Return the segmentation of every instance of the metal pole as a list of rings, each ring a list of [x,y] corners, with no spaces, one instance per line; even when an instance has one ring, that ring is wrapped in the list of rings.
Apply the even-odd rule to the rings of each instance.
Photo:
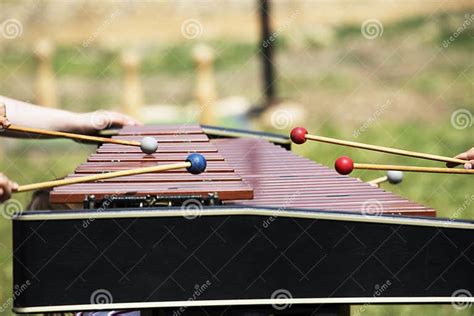
[[[273,47],[275,38],[272,37],[272,32],[270,22],[270,12],[271,8],[270,4],[270,0],[259,0],[261,31],[261,56],[263,71],[263,88],[265,96],[264,104],[264,108],[266,108],[272,104],[276,100],[275,79],[275,74],[273,64]]]

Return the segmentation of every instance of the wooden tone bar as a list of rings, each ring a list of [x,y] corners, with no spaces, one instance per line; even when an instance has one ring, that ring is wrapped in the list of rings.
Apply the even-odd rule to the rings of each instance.
[[[225,204],[229,204],[274,207],[278,209],[296,208],[301,209],[327,211],[338,211],[362,213],[373,204],[377,214],[395,214],[425,216],[436,216],[434,210],[408,200],[356,179],[340,175],[333,170],[302,157],[297,156],[281,147],[258,139],[213,139],[211,141],[227,161],[245,181],[251,185],[254,191],[254,198],[250,200],[237,200],[225,201]]]
[[[188,126],[171,125],[173,126],[130,126],[123,129],[113,138],[129,141],[139,140],[145,135],[154,137],[159,143],[157,152],[149,155],[145,155],[134,148],[112,144],[104,144],[82,164],[76,168],[75,173],[65,178],[74,180],[85,176],[94,177],[105,172],[122,172],[130,169],[141,168],[146,168],[162,164],[181,163],[190,153],[197,152],[203,155],[207,161],[206,171],[198,175],[190,175],[185,168],[165,170],[159,173],[154,173],[127,175],[111,178],[100,178],[96,182],[80,183],[56,188],[51,192],[50,199],[52,203],[81,203],[89,196],[93,195],[97,199],[112,195],[132,197],[155,196],[200,196],[205,197],[212,193],[216,193],[220,200],[239,199],[253,199],[253,190],[225,160],[198,125]]]

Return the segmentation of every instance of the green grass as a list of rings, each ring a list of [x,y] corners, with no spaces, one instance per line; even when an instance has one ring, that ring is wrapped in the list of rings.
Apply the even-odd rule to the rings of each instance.
[[[122,72],[120,51],[97,47],[65,46],[60,45],[56,49],[53,67],[59,78],[67,76],[98,78],[96,77],[119,78]],[[144,76],[149,76],[155,74],[180,74],[193,72],[195,68],[192,52],[194,46],[185,42],[167,47],[149,47],[142,52],[143,57],[141,71]],[[208,43],[215,50],[215,69],[219,71],[239,66],[257,53],[257,49],[253,43],[243,42],[233,42],[222,40]],[[7,47],[0,55],[0,63],[4,72],[15,71],[34,72],[35,66],[35,60],[31,51],[23,48]],[[283,39],[279,39],[278,43],[283,48]]]
[[[458,11],[460,12],[438,13],[432,16],[416,16],[394,22],[379,21],[383,24],[383,40],[397,40],[401,37],[405,37],[417,32],[424,32],[423,28],[431,27],[432,38],[428,38],[438,45],[455,33],[462,26],[465,21],[469,22],[468,19],[472,12],[466,11]],[[362,38],[361,25],[357,24],[343,24],[335,28],[335,32],[336,36],[341,42],[345,40],[357,38]],[[472,40],[474,33],[474,24],[471,20],[471,23],[466,23],[465,28],[462,32],[458,32],[456,39],[452,44],[458,48],[467,49],[471,49],[474,44]]]

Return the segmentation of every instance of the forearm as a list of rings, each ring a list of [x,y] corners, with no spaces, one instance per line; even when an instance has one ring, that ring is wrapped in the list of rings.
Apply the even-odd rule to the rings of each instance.
[[[69,131],[80,130],[81,128],[80,124],[82,123],[81,114],[71,112],[57,109],[53,109],[39,106],[16,100],[1,96],[0,97],[0,102],[4,103],[6,108],[6,115],[9,121],[14,125],[57,131]]]
[[[126,125],[142,125],[139,121],[129,116],[114,112],[101,110],[93,112],[83,113],[78,113],[56,109],[48,108],[27,103],[2,96],[0,96],[0,115],[4,116],[3,120],[7,119],[11,124],[21,126],[46,130],[88,134],[93,134],[103,129],[111,127],[122,127]],[[24,134],[12,132],[7,129],[2,135],[7,136],[24,137]]]

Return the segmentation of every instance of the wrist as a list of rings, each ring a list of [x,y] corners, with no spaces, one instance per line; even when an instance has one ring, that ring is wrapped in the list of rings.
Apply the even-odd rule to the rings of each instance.
[[[96,110],[98,111],[83,113],[72,113],[71,112],[72,116],[68,123],[66,127],[70,133],[71,132],[86,134],[93,134],[110,126],[112,122],[112,119],[108,111],[100,110]]]

